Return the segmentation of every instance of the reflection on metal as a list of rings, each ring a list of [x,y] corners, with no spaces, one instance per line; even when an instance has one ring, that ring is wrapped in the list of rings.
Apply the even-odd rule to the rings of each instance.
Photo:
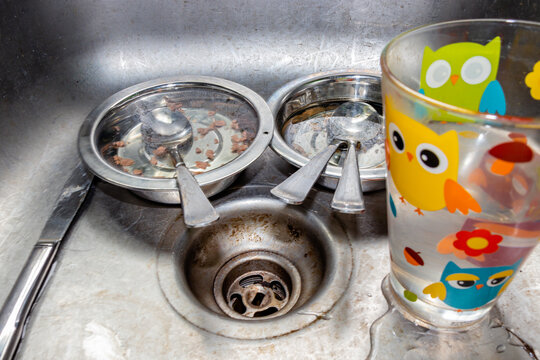
[[[92,175],[87,172],[83,165],[79,164],[65,184],[63,191],[60,195],[53,211],[46,224],[27,261],[0,312],[0,360],[10,360],[14,355],[23,332],[27,317],[55,259],[56,252],[66,232],[84,200],[93,179]]]
[[[491,17],[539,20],[540,8],[537,2],[471,1],[418,0],[403,2],[384,0],[320,2],[265,0],[243,6],[231,1],[142,1],[73,1],[66,2],[8,1],[0,2],[0,61],[3,67],[0,77],[0,115],[2,140],[0,144],[0,245],[0,304],[6,299],[51,210],[51,205],[69,175],[65,171],[76,166],[76,140],[80,125],[90,110],[112,93],[142,81],[179,74],[201,74],[226,78],[249,87],[266,98],[288,81],[314,72],[347,68],[379,72],[379,54],[386,43],[396,35],[418,25],[459,18]],[[84,348],[101,328],[116,346],[114,355],[96,347],[93,358],[178,358],[207,359],[221,357],[244,359],[285,357],[290,358],[365,358],[369,351],[369,325],[387,309],[379,285],[387,269],[385,196],[382,191],[364,195],[368,211],[360,219],[347,215],[338,215],[353,245],[354,267],[349,288],[330,313],[297,311],[303,317],[322,320],[290,336],[255,342],[238,341],[210,334],[186,322],[166,303],[156,280],[155,247],[177,216],[179,208],[157,205],[143,200],[122,189],[99,181],[92,200],[62,250],[59,266],[31,318],[18,355],[21,359],[44,358],[90,359]],[[540,338],[539,314],[530,299],[540,299],[540,292],[527,275],[516,279],[499,305],[513,315],[505,320],[517,334],[529,341]],[[243,172],[233,187],[264,183],[277,184],[295,169],[269,150]],[[524,272],[538,274],[540,250],[538,246]],[[318,191],[311,195],[327,205],[332,198],[324,191]]]

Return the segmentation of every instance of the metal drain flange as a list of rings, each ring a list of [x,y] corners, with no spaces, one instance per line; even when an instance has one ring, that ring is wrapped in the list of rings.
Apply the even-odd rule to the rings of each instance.
[[[230,190],[214,203],[221,217],[220,222],[204,228],[188,229],[182,221],[175,222],[165,234],[157,252],[157,273],[160,287],[167,301],[178,315],[198,328],[223,337],[238,339],[268,339],[286,335],[302,329],[319,320],[330,311],[349,286],[352,269],[352,247],[340,222],[336,221],[325,196],[316,196],[306,205],[292,207],[270,196],[270,186],[247,186]]]
[[[231,259],[220,268],[214,280],[214,295],[217,303],[224,313],[234,318],[246,320],[263,319],[275,317],[286,314],[294,305],[298,299],[301,289],[300,274],[294,265],[288,260],[282,256],[271,252],[263,251],[251,251],[237,256]]]

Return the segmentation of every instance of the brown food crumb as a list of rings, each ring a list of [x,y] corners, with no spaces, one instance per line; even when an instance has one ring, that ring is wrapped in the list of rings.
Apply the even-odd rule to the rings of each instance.
[[[151,160],[150,158],[150,163],[155,166],[156,164],[157,166],[158,161],[156,157],[154,156],[152,156]]]
[[[214,116],[216,113],[216,111],[208,111],[208,115],[210,116]]]
[[[202,149],[201,149],[197,147],[195,150],[196,153],[198,154],[202,153]]]
[[[142,169],[137,169],[133,170],[133,175],[142,175],[143,171]]]
[[[115,155],[114,157],[113,155],[113,160],[116,165],[125,166],[130,166],[134,164],[134,160],[127,158],[123,158],[117,155]]]
[[[256,134],[252,132],[246,132],[246,140],[251,141],[256,137]]]
[[[214,151],[210,149],[208,149],[205,154],[206,154],[207,158],[210,160],[214,160],[215,156]]]
[[[216,137],[214,140],[214,144],[218,144],[219,142],[219,141]]]
[[[239,130],[239,125],[237,120],[233,120],[231,124],[231,128],[237,130]]]
[[[226,125],[226,122],[223,120],[216,120],[218,121],[214,121],[213,123],[215,126],[216,127],[221,127]]]
[[[295,150],[301,154],[302,155],[306,157],[309,157],[307,153],[300,145],[294,144],[292,146],[294,150]]]
[[[159,157],[163,157],[167,153],[167,149],[163,146],[161,146],[159,147],[153,151],[153,154],[159,158]]]
[[[177,111],[181,112],[185,111],[182,109],[183,104],[180,102],[176,102],[166,97],[164,97],[164,98],[166,102],[166,106],[172,111]]]
[[[207,162],[197,161],[195,161],[195,165],[196,167],[204,170],[209,166],[211,165]]]
[[[206,134],[212,130],[214,130],[214,123],[211,124],[211,125],[205,128],[198,128],[197,131],[200,135],[204,137]]]
[[[127,146],[125,145],[127,144],[123,141],[115,141],[117,142],[112,142],[105,145],[101,148],[101,154],[105,156],[105,155],[109,150],[114,149],[116,149]]]
[[[231,151],[234,153],[241,153],[247,149],[248,147],[248,145],[238,143],[234,142],[231,148]]]
[[[109,143],[109,144],[104,145],[101,149],[101,154],[103,155],[109,150],[112,148],[112,144]]]
[[[243,142],[246,140],[247,140],[247,131],[243,131],[242,134],[242,136],[240,137],[236,134],[231,137],[231,139],[234,143],[238,143]]]
[[[233,143],[238,143],[243,141],[237,134],[233,134],[235,135],[232,135],[231,139]]]

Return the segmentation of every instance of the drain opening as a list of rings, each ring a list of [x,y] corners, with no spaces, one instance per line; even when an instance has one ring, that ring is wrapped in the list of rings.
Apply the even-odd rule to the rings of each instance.
[[[247,265],[234,268],[239,272],[255,268],[263,268],[267,270],[258,270],[250,271],[246,274],[241,274],[238,278],[234,271],[229,274],[233,276],[225,277],[226,291],[225,297],[229,299],[229,308],[245,317],[264,317],[275,313],[287,305],[288,301],[288,289],[281,283],[285,281],[281,277],[287,276],[285,272],[277,271],[282,269],[277,268],[276,264],[256,260],[245,263]],[[240,299],[245,309],[237,304]]]
[[[240,255],[228,261],[218,272],[214,281],[214,295],[217,303],[224,313],[232,317],[247,320],[255,318],[259,319],[269,317],[279,316],[288,312],[294,305],[299,296],[300,288],[300,276],[294,265],[282,256],[268,252],[256,251]]]
[[[264,317],[271,315],[277,312],[278,310],[277,308],[273,307],[272,307],[260,312],[256,312],[254,315],[255,318]]]
[[[231,307],[234,311],[240,314],[244,314],[245,313],[247,309],[244,304],[243,304],[241,295],[237,294],[233,294],[230,301]]]
[[[263,281],[263,277],[260,275],[252,275],[244,278],[239,282],[240,286],[245,287],[249,286],[249,285],[257,283],[261,283]]]
[[[255,296],[251,301],[251,304],[255,306],[260,306],[263,300],[264,298],[265,300],[266,295],[262,293],[258,292]]]
[[[285,289],[282,284],[276,281],[275,281],[271,283],[271,287],[274,292],[277,299],[279,300],[283,300],[285,298],[286,292],[285,294]]]

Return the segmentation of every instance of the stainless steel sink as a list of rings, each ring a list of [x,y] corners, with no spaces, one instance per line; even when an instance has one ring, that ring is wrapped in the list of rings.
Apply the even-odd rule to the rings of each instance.
[[[118,90],[148,79],[185,74],[218,76],[240,83],[267,97],[289,80],[318,71],[349,68],[379,72],[379,55],[385,43],[399,33],[417,25],[451,19],[479,17],[501,17],[540,20],[540,5],[536,2],[449,1],[423,0],[402,1],[311,2],[165,1],[160,3],[143,1],[119,2],[99,1],[43,2],[4,1],[0,5],[0,118],[0,173],[1,179],[0,194],[0,303],[5,299],[46,220],[65,180],[78,160],[76,140],[79,127],[90,110]],[[69,359],[229,358],[364,358],[369,352],[369,325],[387,309],[379,284],[389,268],[386,238],[386,210],[384,190],[366,195],[367,214],[360,216],[328,215],[317,209],[317,203],[329,203],[332,194],[319,187],[305,209],[329,229],[335,222],[352,245],[352,270],[348,287],[336,286],[340,295],[328,311],[300,314],[311,322],[301,330],[270,339],[244,340],[214,334],[176,308],[160,283],[160,250],[167,244],[173,248],[183,229],[178,228],[180,207],[160,205],[141,199],[123,190],[98,181],[61,249],[54,272],[32,313],[18,355],[20,359],[64,358]],[[538,247],[499,304],[506,323],[535,348],[540,348],[540,316],[536,308],[540,293],[536,280],[540,275],[540,251]],[[232,185],[237,189],[255,185],[277,184],[295,170],[269,150]],[[269,327],[308,308],[325,286],[323,274],[320,285],[304,303],[300,297],[285,315],[261,320],[235,319],[200,301],[192,287],[185,294],[200,308],[189,316],[240,323],[247,328],[261,322]],[[321,245],[335,236],[316,233]],[[336,266],[326,261],[324,271],[336,271]],[[211,199],[226,204],[224,194]],[[175,267],[176,274],[182,274],[183,268]]]

